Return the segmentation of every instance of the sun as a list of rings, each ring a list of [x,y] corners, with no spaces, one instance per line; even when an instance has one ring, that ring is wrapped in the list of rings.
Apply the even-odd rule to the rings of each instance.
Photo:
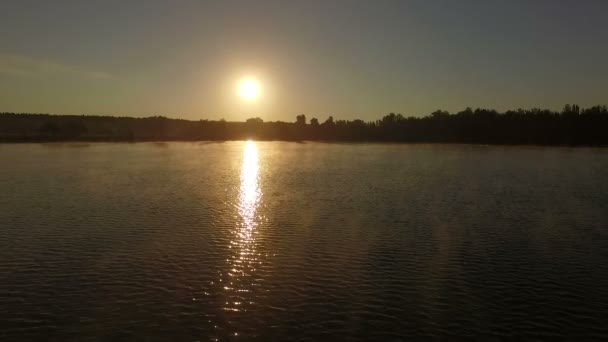
[[[238,94],[243,98],[250,101],[257,99],[259,97],[261,90],[260,83],[256,79],[252,78],[245,78],[240,81],[238,87]]]

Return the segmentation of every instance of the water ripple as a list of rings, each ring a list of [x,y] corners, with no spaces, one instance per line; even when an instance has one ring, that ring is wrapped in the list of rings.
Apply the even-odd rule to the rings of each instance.
[[[458,339],[608,339],[608,289],[608,177],[608,151],[601,149],[578,149],[426,145],[300,144],[269,142],[234,142],[221,144],[92,144],[76,149],[50,149],[40,145],[8,145],[0,149],[0,160],[5,160],[0,175],[0,215],[0,340],[223,340],[240,339],[279,340],[397,340],[409,338]]]

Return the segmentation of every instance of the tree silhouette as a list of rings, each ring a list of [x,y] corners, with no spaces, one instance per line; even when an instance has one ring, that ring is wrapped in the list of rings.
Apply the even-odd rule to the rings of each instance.
[[[250,118],[246,120],[246,123],[253,124],[262,124],[263,122],[263,120],[261,118],[257,117],[253,118]]]
[[[40,135],[50,137],[56,137],[59,129],[57,125],[53,122],[46,122],[40,129]]]
[[[377,120],[370,121],[356,120],[335,120],[331,115],[321,124],[313,117],[307,125],[305,114],[297,115],[295,123],[281,122],[265,122],[259,117],[248,119],[244,122],[212,121],[208,120],[190,121],[157,116],[145,118],[122,117],[0,113],[0,142],[54,141],[62,140],[111,141],[194,140],[240,140],[249,139],[272,140],[297,140],[407,142],[509,144],[572,145],[608,145],[608,110],[605,104],[582,109],[577,105],[566,104],[560,112],[540,108],[510,110],[503,113],[490,109],[479,108],[473,109],[469,107],[454,114],[439,109],[424,117],[406,117],[401,114],[391,113]]]
[[[301,125],[305,125],[306,123],[306,116],[303,114],[296,116],[296,124]]]

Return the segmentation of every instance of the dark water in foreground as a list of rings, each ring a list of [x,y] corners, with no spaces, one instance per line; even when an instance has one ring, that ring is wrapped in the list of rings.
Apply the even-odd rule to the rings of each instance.
[[[0,340],[214,340],[238,339],[283,340],[357,339],[396,340],[405,337],[522,337],[548,339],[558,337],[608,339],[608,149],[413,145],[384,145],[260,142],[256,143],[232,142],[215,144],[185,143],[0,145]]]

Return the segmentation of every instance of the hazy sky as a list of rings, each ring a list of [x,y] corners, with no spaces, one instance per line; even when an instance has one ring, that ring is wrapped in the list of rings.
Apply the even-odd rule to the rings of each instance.
[[[164,115],[171,117],[240,120],[255,116],[268,120],[292,121],[300,113],[323,120],[327,117],[374,119],[391,112],[407,115],[425,115],[436,109],[458,111],[467,106],[499,109],[540,107],[558,109],[566,103],[577,103],[583,106],[608,103],[608,1],[540,0],[505,1],[425,0],[420,1],[354,0],[211,1],[159,0],[50,1],[2,0],[0,4],[0,111],[129,115],[139,116]],[[264,90],[258,102],[246,103],[235,94],[237,79],[250,75],[259,78]]]

